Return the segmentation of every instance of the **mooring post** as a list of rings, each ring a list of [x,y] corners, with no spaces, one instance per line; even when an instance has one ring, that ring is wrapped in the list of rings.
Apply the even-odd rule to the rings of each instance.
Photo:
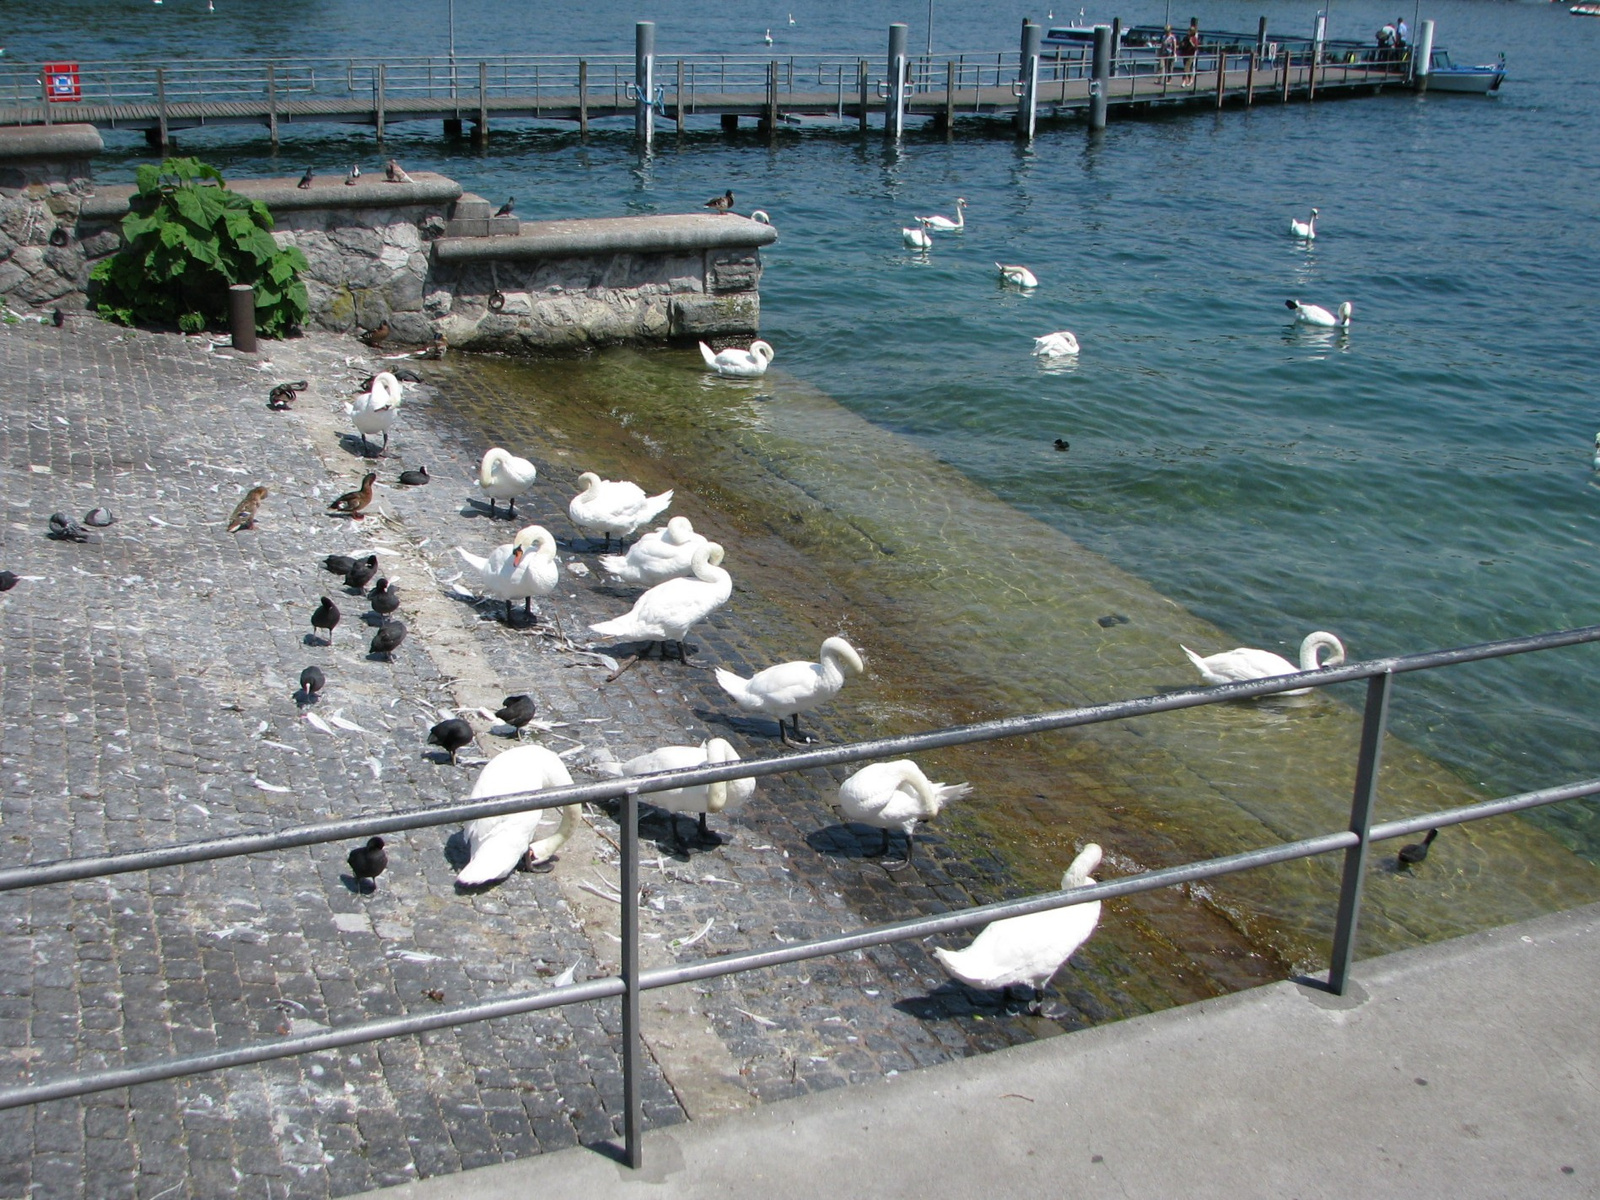
[[[159,145],[163,149],[169,145],[169,136],[167,106],[164,75],[164,67],[158,66],[156,70],[156,77],[158,97]]]
[[[386,64],[379,64],[377,74],[375,113],[376,140],[381,144],[384,140],[385,135],[386,81]]]
[[[676,77],[676,99],[675,104],[677,140],[681,141],[683,136],[684,118],[684,61],[681,57],[677,62]]]
[[[1257,42],[1251,56],[1247,71],[1246,106],[1253,105],[1253,98],[1256,70],[1264,55],[1267,35],[1267,18],[1263,16],[1259,18]]]
[[[279,144],[280,137],[279,132],[275,72],[275,65],[270,62],[267,66],[267,82],[269,137],[270,143],[275,149]]]
[[[866,59],[859,59],[858,64],[859,104],[859,128],[864,133],[868,127],[868,114],[869,64]]]
[[[1096,25],[1094,30],[1090,87],[1090,130],[1103,130],[1106,124],[1107,110],[1107,95],[1109,75],[1111,29],[1104,25]]]
[[[1420,21],[1417,37],[1412,48],[1412,69],[1414,85],[1418,91],[1426,91],[1431,66],[1431,55],[1435,31],[1435,22],[1431,19]]]
[[[1042,26],[1026,21],[1022,27],[1020,50],[1019,73],[1020,92],[1016,121],[1017,136],[1031,140],[1035,135]]]
[[[588,82],[587,59],[580,59],[578,65],[578,115],[580,139],[584,141],[588,140]]]
[[[649,147],[653,139],[653,75],[655,32],[655,22],[641,21],[636,24],[635,105],[636,138],[644,147]]]
[[[473,133],[473,140],[481,145],[486,144],[489,132],[489,121],[487,101],[487,61],[480,61],[478,65],[478,117]]]
[[[1115,17],[1111,26],[1111,49],[1109,75],[1113,78],[1119,74],[1119,61],[1122,30],[1122,25],[1120,17]]]
[[[1282,102],[1287,103],[1290,98],[1293,57],[1292,52],[1285,50],[1281,56],[1283,65],[1282,94]]]
[[[953,120],[955,109],[956,81],[956,63],[950,60],[947,64],[946,83],[946,93],[944,113],[944,127],[947,141],[953,138]]]
[[[1308,100],[1314,100],[1317,82],[1318,71],[1322,61],[1327,19],[1325,14],[1319,14],[1316,19],[1308,80]]]
[[[775,142],[778,113],[778,62],[774,59],[768,63],[766,95],[765,116],[766,129],[769,145]]]
[[[1216,109],[1220,110],[1223,106],[1225,93],[1227,52],[1225,46],[1219,45],[1217,51]]]
[[[228,290],[228,312],[233,349],[252,354],[258,350],[256,331],[256,303],[253,284],[232,284]]]
[[[903,134],[908,50],[908,27],[902,23],[894,23],[889,28],[889,43],[887,60],[889,93],[886,99],[886,110],[885,135],[887,139],[899,140]]]

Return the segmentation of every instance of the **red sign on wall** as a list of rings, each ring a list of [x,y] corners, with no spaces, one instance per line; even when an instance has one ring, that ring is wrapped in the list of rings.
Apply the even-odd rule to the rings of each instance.
[[[81,84],[77,63],[45,63],[44,68],[47,95],[51,103],[76,102],[81,101]]]

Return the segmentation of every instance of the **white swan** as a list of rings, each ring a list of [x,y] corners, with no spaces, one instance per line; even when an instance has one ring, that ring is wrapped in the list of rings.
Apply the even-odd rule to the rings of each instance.
[[[1323,631],[1315,631],[1306,636],[1301,645],[1299,667],[1276,653],[1247,647],[1203,657],[1186,647],[1181,647],[1207,683],[1224,684],[1253,680],[1340,665],[1345,661],[1345,650],[1337,636]],[[1288,690],[1279,695],[1303,695],[1312,690],[1308,687]],[[1319,662],[1319,651],[1325,648],[1332,652],[1327,660]]]
[[[1340,305],[1336,315],[1323,307],[1311,304],[1304,304],[1295,300],[1287,300],[1285,306],[1295,313],[1295,322],[1322,327],[1341,327],[1350,325],[1353,309],[1351,303],[1347,301]]]
[[[1594,455],[1592,461],[1593,469],[1600,470],[1600,431],[1595,434]]]
[[[468,821],[463,830],[470,850],[470,859],[456,877],[459,886],[478,886],[506,877],[523,862],[530,866],[549,860],[570,837],[577,825],[578,805],[562,806],[559,823],[553,835],[538,839],[534,836],[550,810],[534,810]],[[573,781],[562,759],[543,746],[524,745],[500,753],[483,768],[473,786],[470,799],[481,799],[570,785]]]
[[[399,380],[393,373],[385,371],[374,376],[370,391],[360,394],[353,403],[346,402],[345,408],[361,436],[363,456],[366,452],[368,435],[382,433],[383,439],[380,457],[386,452],[389,429],[393,424],[402,400],[402,390]]]
[[[1035,339],[1035,346],[1032,352],[1035,356],[1049,357],[1077,356],[1080,351],[1079,344],[1074,334],[1069,331],[1057,331]]]
[[[932,247],[933,241],[924,223],[921,227],[902,227],[903,242],[907,247],[926,250]]]
[[[689,518],[675,515],[665,526],[641,536],[625,555],[604,556],[600,560],[600,568],[623,582],[648,587],[690,574],[695,550],[709,542],[705,536],[694,531]]]
[[[878,827],[882,830],[882,854],[888,853],[891,829],[899,829],[906,834],[907,846],[902,866],[911,863],[914,847],[914,830],[917,822],[934,818],[948,802],[966,797],[972,790],[969,784],[945,784],[930,781],[914,761],[906,759],[867,765],[847,778],[839,789],[838,808],[851,820]]]
[[[663,658],[667,641],[677,642],[679,661],[685,658],[684,639],[691,628],[708,617],[731,596],[731,576],[720,565],[724,557],[723,547],[715,542],[697,548],[692,558],[691,577],[670,579],[651,588],[637,599],[629,613],[611,620],[589,625],[590,630],[608,637],[641,638],[660,644]]]
[[[1053,975],[1091,935],[1100,917],[1100,901],[1091,902],[998,920],[985,927],[967,948],[955,952],[936,947],[933,953],[951,976],[975,988],[990,990],[1025,984],[1033,988],[1032,1012],[1041,1012],[1043,993]],[[1102,859],[1101,846],[1091,843],[1076,857],[1062,879],[1062,891],[1094,884],[1091,874]]]
[[[477,590],[506,603],[506,624],[513,623],[512,602],[518,598],[524,601],[526,615],[530,616],[533,599],[548,596],[556,587],[560,571],[554,536],[543,526],[530,525],[518,532],[513,542],[496,547],[487,557],[479,557],[458,546],[455,551],[475,578]],[[534,547],[533,554],[526,553],[530,546]]]
[[[501,447],[493,447],[485,453],[480,465],[479,485],[491,499],[491,517],[496,516],[496,501],[503,499],[508,501],[510,517],[515,517],[515,499],[531,489],[537,477],[537,468],[532,462],[513,455]]]
[[[837,695],[845,684],[845,668],[853,674],[862,674],[865,668],[859,654],[844,638],[835,636],[825,640],[821,646],[820,662],[792,661],[769,667],[747,680],[721,668],[716,669],[716,680],[741,709],[773,717],[778,721],[780,737],[786,744],[790,741],[784,721],[791,718],[795,738],[799,739],[798,713],[809,711]]]
[[[569,502],[569,515],[574,524],[588,533],[604,533],[607,549],[612,535],[624,538],[657,516],[669,506],[673,496],[672,490],[652,497],[631,481],[616,481],[604,480],[594,472],[584,472],[579,477],[585,489]]]
[[[707,825],[707,814],[737,810],[753,796],[756,787],[753,777],[716,783],[695,785],[642,794],[642,801],[673,814],[699,814],[699,835],[708,841],[711,835]],[[594,764],[600,773],[616,777],[629,777],[740,761],[740,757],[728,741],[713,737],[699,746],[669,745],[622,762],[603,760]],[[678,823],[674,816],[671,827],[679,849],[686,849]]]
[[[1312,207],[1308,220],[1303,222],[1297,219],[1291,218],[1291,236],[1306,240],[1313,240],[1316,236],[1316,219],[1319,214],[1319,209]]]
[[[925,228],[944,232],[960,230],[964,229],[964,210],[967,206],[967,200],[958,197],[955,202],[958,217],[953,221],[941,215],[935,215],[913,218],[923,224]]]
[[[1002,278],[1005,282],[1024,288],[1034,288],[1038,286],[1038,281],[1035,275],[1025,266],[996,263],[997,268]]]
[[[765,340],[755,340],[746,350],[732,347],[714,353],[705,342],[700,342],[699,347],[706,366],[721,375],[732,377],[757,377],[763,375],[775,355],[774,349]]]
[[[765,210],[758,209],[752,211],[749,219],[762,224],[773,225],[769,215]]]

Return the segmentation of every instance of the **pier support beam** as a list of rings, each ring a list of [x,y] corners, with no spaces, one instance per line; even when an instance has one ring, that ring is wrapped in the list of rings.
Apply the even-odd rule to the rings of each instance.
[[[735,113],[724,113],[720,115],[720,124],[721,128],[724,133],[735,133],[738,129],[738,115]]]
[[[1320,67],[1324,56],[1324,47],[1327,23],[1327,16],[1323,14],[1316,17],[1309,72],[1307,100],[1314,100]]]
[[[463,123],[461,118],[444,118],[443,123],[443,132],[446,137],[456,139],[460,138],[463,133]]]
[[[1413,83],[1417,90],[1422,91],[1426,90],[1431,67],[1431,59],[1435,30],[1435,21],[1428,19],[1420,22],[1417,35],[1412,48],[1412,67]]]
[[[897,141],[903,136],[908,56],[908,27],[902,23],[894,23],[889,27],[889,45],[887,59],[887,86],[885,134],[886,138]]]
[[[1090,129],[1102,130],[1106,127],[1111,45],[1111,29],[1104,25],[1096,25],[1094,29],[1093,51],[1090,87]]]
[[[636,138],[647,149],[653,141],[653,101],[654,91],[653,78],[655,35],[655,22],[643,21],[636,24],[635,118]]]
[[[859,59],[858,64],[859,106],[859,128],[862,133],[866,133],[868,126],[869,78],[869,62],[865,59]]]
[[[1042,30],[1039,25],[1026,21],[1022,28],[1020,54],[1019,87],[1015,89],[1018,93],[1019,104],[1016,119],[1016,132],[1019,137],[1031,140],[1035,132]],[[1101,27],[1096,27],[1097,47]]]

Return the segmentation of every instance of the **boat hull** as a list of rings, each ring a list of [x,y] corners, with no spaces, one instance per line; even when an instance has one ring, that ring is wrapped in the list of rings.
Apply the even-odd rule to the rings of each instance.
[[[1460,67],[1447,69],[1436,69],[1428,74],[1427,87],[1429,91],[1475,94],[1489,94],[1497,91],[1505,77],[1505,72],[1494,67],[1475,68]]]

